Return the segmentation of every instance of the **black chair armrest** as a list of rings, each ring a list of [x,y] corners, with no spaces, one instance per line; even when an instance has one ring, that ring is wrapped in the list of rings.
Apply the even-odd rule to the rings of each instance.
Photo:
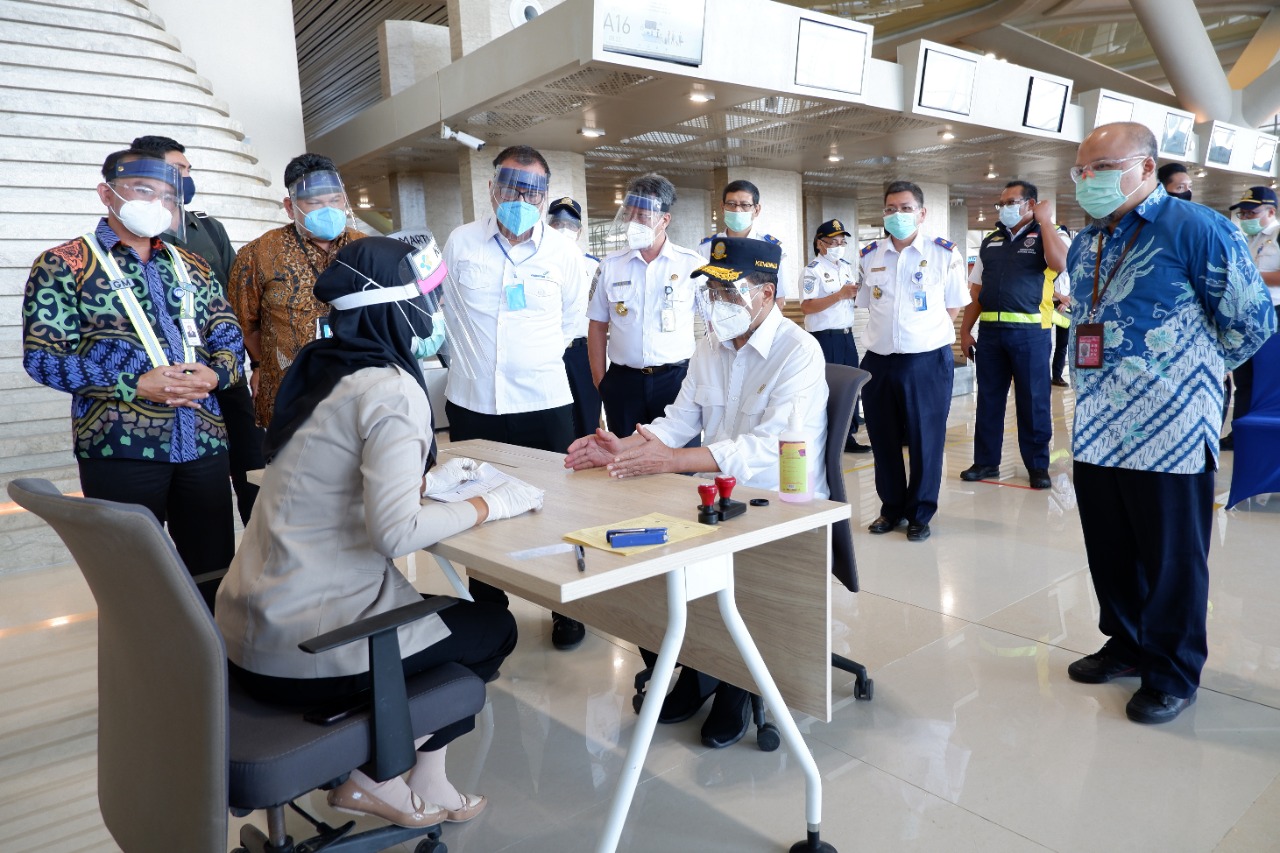
[[[354,641],[371,637],[376,634],[397,628],[452,606],[458,600],[448,596],[433,596],[428,598],[382,613],[334,630],[300,643],[299,648],[306,652],[314,654],[330,650]]]
[[[376,781],[385,781],[410,769],[416,762],[411,721],[397,628],[453,605],[458,600],[445,596],[434,596],[326,633],[298,645],[303,650],[314,655],[367,637],[369,648],[370,672],[372,687],[371,760],[361,768]]]

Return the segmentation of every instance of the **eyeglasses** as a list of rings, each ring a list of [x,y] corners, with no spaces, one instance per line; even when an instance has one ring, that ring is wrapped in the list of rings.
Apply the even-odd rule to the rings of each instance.
[[[117,192],[128,200],[136,200],[151,203],[158,200],[168,207],[172,207],[178,202],[178,196],[172,192],[162,192],[144,184],[112,183]]]
[[[1238,218],[1243,220],[1260,218],[1268,207],[1266,206],[1258,206],[1251,210],[1247,210],[1242,207],[1237,210],[1237,214]]]
[[[900,207],[890,206],[884,207],[882,212],[886,216],[894,215],[899,213],[911,215],[919,212],[920,208],[910,205]]]
[[[739,202],[725,201],[722,206],[726,211],[741,212],[753,211],[757,205],[752,202]]]
[[[1145,159],[1146,155],[1139,154],[1116,159],[1099,159],[1085,165],[1071,167],[1069,173],[1073,182],[1079,183],[1086,174],[1095,175],[1099,172],[1122,170],[1122,164],[1136,160]]]
[[[499,202],[509,202],[521,200],[535,206],[540,206],[547,196],[546,190],[522,189],[508,185],[500,185],[494,187],[493,193]]]
[[[700,285],[697,292],[698,297],[708,302],[729,302],[742,305],[748,300],[752,291],[763,287],[763,285],[750,285],[744,278],[732,283],[718,283],[714,285]]]
[[[820,242],[827,246],[835,247],[836,246],[845,246],[847,243],[846,238],[840,236],[834,237],[821,238]]]
[[[993,206],[997,212],[1006,207],[1010,207],[1017,208],[1024,204],[1027,200],[1025,199],[1020,199],[1016,200],[1012,200],[1007,202],[996,202]]]

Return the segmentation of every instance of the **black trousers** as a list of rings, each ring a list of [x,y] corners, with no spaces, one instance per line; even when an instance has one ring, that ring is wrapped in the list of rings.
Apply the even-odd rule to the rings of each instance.
[[[246,381],[215,393],[228,432],[229,457],[231,481],[237,498],[237,507],[242,523],[248,523],[259,489],[257,485],[248,482],[247,471],[264,468],[263,444],[265,437],[265,430],[258,426],[251,395]]]
[[[235,550],[228,454],[221,453],[184,463],[128,459],[77,459],[82,489],[86,497],[141,505],[148,509],[167,530],[189,572],[194,576],[228,568]]]
[[[450,636],[401,660],[406,678],[449,662],[459,663],[487,682],[515,647],[517,639],[516,623],[509,611],[491,604],[460,601],[438,614],[450,631]],[[371,689],[372,680],[368,672],[356,675],[320,678],[286,678],[253,673],[229,662],[229,670],[246,691],[260,701],[271,704],[307,709],[339,701]],[[433,733],[421,751],[436,751],[474,728],[474,717],[466,717]]]
[[[563,359],[570,388],[574,400],[572,410],[573,433],[575,438],[595,433],[600,424],[601,406],[601,398],[592,377],[585,337],[574,340],[564,352]]]
[[[1109,637],[1108,649],[1139,666],[1143,685],[1184,699],[1196,691],[1207,655],[1208,556],[1212,529],[1214,476],[1207,449],[1205,471],[1197,474],[1170,474],[1099,466],[1079,461],[1074,462],[1074,482],[1090,572],[1100,604],[1099,629]]]
[[[1053,426],[1050,402],[1049,351],[1051,333],[1037,324],[983,323],[976,349],[976,368],[977,398],[974,441],[974,463],[986,466],[998,466],[1002,455],[1005,413],[1011,383],[1014,391],[1018,442],[1022,461],[1029,470],[1046,470],[1049,466]]]
[[[450,440],[454,442],[475,439],[486,439],[536,449],[565,454],[573,440],[572,405],[531,412],[496,415],[477,413],[446,400],[446,413],[449,423]],[[504,591],[483,582],[471,578],[468,587],[476,602],[487,602],[507,607],[510,601]]]
[[[873,449],[876,489],[881,501],[881,515],[891,519],[903,519],[926,525],[936,512],[942,474],[945,437],[953,387],[954,362],[949,345],[930,352],[881,355],[870,351],[862,358],[862,367],[872,374],[864,389],[867,434]],[[908,447],[910,464],[909,475],[901,455],[904,438]]]
[[[1063,380],[1064,376],[1069,335],[1069,327],[1054,325],[1054,345],[1051,368],[1051,379]]]
[[[618,364],[611,364],[601,382],[599,387],[609,429],[620,437],[627,437],[635,433],[636,424],[648,424],[664,415],[666,407],[675,401],[688,370],[687,362],[655,368],[657,372],[645,373],[641,370]],[[685,447],[700,447],[700,437],[695,436]]]
[[[860,357],[852,332],[845,329],[823,330],[812,333],[822,350],[826,363],[846,365],[852,367],[859,367]],[[856,409],[850,428],[851,437],[863,421]]]

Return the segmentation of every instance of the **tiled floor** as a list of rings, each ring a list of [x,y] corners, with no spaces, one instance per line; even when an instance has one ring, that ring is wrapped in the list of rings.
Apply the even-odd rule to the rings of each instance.
[[[860,531],[878,513],[869,457],[845,456],[863,593],[834,592],[834,647],[869,664],[876,683],[873,702],[854,702],[848,675],[835,673],[837,703],[832,723],[798,720],[825,777],[823,837],[843,851],[1280,851],[1280,560],[1280,499],[1219,511],[1213,546],[1209,661],[1198,703],[1170,726],[1141,728],[1123,718],[1132,683],[1092,687],[1069,682],[1065,665],[1101,644],[1074,501],[1065,426],[1071,415],[1071,393],[1054,389],[1057,424],[1053,492],[1030,491],[1009,434],[1001,484],[961,482],[957,473],[971,462],[972,397],[958,398],[953,409],[941,510],[929,542],[911,545],[900,532],[875,538]],[[592,632],[576,652],[551,651],[548,619],[538,607],[517,602],[522,641],[495,684],[478,730],[450,749],[450,774],[460,787],[489,794],[494,803],[480,819],[444,831],[451,853],[545,853],[593,849],[635,719],[630,706],[631,679],[639,664],[634,649]],[[0,849],[7,852],[116,850],[101,825],[95,803],[95,606],[73,566],[0,577]],[[749,738],[727,750],[708,751],[698,743],[696,720],[659,729],[628,821],[623,851],[784,850],[804,835],[802,775],[784,751],[761,753]],[[1230,481],[1230,453],[1217,486],[1224,496]]]

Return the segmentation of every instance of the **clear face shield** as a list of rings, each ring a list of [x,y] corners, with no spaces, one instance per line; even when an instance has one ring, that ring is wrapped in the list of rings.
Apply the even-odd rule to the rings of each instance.
[[[707,283],[700,285],[696,292],[696,304],[709,332],[708,339],[720,343],[733,340],[748,332],[757,315],[752,297],[766,285],[752,283],[744,277],[731,281],[722,280],[711,273],[707,273]]]
[[[154,238],[167,233],[180,242],[186,240],[182,177],[176,167],[159,159],[141,158],[117,164],[113,175],[107,186],[111,191],[110,208],[122,225],[137,237]]]
[[[321,170],[308,173],[297,180],[289,188],[295,226],[302,236],[323,242],[334,240],[348,227],[352,217],[344,187],[336,171]]]
[[[624,240],[630,249],[641,250],[650,248],[656,241],[668,209],[657,197],[628,193],[614,218],[609,230],[610,236],[615,239]]]
[[[561,232],[575,240],[580,236],[582,224],[580,219],[567,209],[561,208],[548,215],[547,220],[548,226]]]
[[[490,183],[490,196],[495,214],[500,224],[513,235],[519,237],[527,233],[542,219],[548,199],[548,176],[542,173],[509,167],[498,167]]]

